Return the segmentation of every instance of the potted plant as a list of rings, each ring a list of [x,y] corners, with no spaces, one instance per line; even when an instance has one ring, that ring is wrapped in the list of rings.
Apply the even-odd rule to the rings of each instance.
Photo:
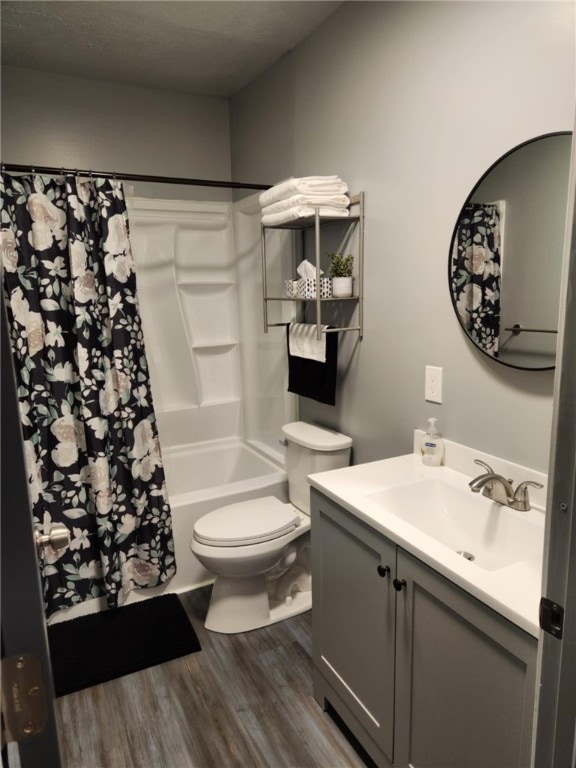
[[[330,275],[332,279],[332,293],[333,297],[345,298],[353,296],[353,279],[352,275],[353,267],[353,254],[345,255],[339,252],[326,254],[330,260]]]

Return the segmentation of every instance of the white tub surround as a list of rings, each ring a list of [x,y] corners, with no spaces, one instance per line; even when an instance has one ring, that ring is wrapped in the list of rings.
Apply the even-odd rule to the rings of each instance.
[[[255,195],[236,203],[227,203],[133,198],[128,201],[132,247],[137,271],[138,293],[162,448],[239,436],[271,450],[275,449],[282,424],[294,418],[295,398],[286,392],[286,357],[284,347],[278,343],[263,345],[262,316],[254,311],[261,287],[260,217]]]
[[[541,589],[544,530],[544,510],[547,477],[543,474],[446,440],[445,466],[429,467],[422,464],[419,449],[421,430],[415,431],[415,453],[309,476],[311,485],[438,572],[533,636],[539,637],[538,610]],[[436,537],[437,533],[431,526],[426,530],[426,509],[421,508],[419,519],[414,518],[409,522],[398,514],[398,505],[405,504],[415,506],[408,496],[413,493],[416,500],[422,492],[430,494],[425,504],[440,506],[443,500],[432,498],[443,489],[449,493],[469,494],[471,515],[479,515],[462,535],[462,546],[457,546],[458,528],[445,509],[446,534],[443,543]],[[468,482],[485,471],[473,462],[479,458],[506,478],[514,478],[514,486],[525,480],[543,483],[544,489],[530,488],[531,510],[526,512],[517,511],[470,492]],[[458,554],[456,550],[474,551],[475,547],[479,560],[471,562]],[[472,544],[469,529],[474,527]]]

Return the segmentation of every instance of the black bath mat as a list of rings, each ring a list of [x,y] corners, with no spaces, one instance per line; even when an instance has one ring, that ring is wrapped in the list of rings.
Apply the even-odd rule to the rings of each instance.
[[[48,626],[48,636],[56,696],[63,696],[200,650],[200,644],[177,595],[170,594]]]

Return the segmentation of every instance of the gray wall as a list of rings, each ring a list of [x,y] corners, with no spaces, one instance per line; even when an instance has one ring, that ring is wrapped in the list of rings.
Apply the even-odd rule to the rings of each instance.
[[[156,89],[42,72],[18,67],[4,66],[2,70],[2,159],[7,163],[44,165],[129,173],[220,180],[230,180],[229,104],[226,99],[191,95]],[[142,196],[173,197],[201,200],[230,199],[230,192],[204,188],[146,184],[136,186],[136,193]]]
[[[366,269],[365,338],[360,344],[352,332],[340,340],[341,383],[336,408],[301,398],[301,417],[341,429],[355,439],[355,462],[371,460],[411,450],[411,430],[424,426],[427,415],[438,415],[445,437],[545,472],[548,468],[552,406],[553,372],[525,372],[497,365],[471,346],[453,314],[447,283],[448,252],[453,227],[462,203],[485,170],[511,147],[542,133],[572,129],[574,113],[574,7],[572,3],[509,2],[348,2],[306,41],[231,101],[233,178],[256,177],[271,183],[288,176],[338,173],[354,191],[366,191]],[[425,364],[444,367],[444,404],[428,404],[424,399]]]

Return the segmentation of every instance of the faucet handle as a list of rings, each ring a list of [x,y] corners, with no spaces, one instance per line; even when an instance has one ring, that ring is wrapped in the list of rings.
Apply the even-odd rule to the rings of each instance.
[[[522,511],[528,511],[530,508],[530,503],[528,491],[528,485],[537,488],[544,488],[543,484],[533,481],[523,481],[518,485],[514,494],[514,500],[518,506],[516,507]]]
[[[488,464],[481,460],[475,458],[474,463],[481,466],[485,469],[487,473],[492,474],[494,474],[494,471]]]
[[[527,487],[529,486],[537,488],[542,488],[545,486],[539,482],[531,481],[522,481],[517,487],[515,494],[516,498],[525,497],[528,495]]]

